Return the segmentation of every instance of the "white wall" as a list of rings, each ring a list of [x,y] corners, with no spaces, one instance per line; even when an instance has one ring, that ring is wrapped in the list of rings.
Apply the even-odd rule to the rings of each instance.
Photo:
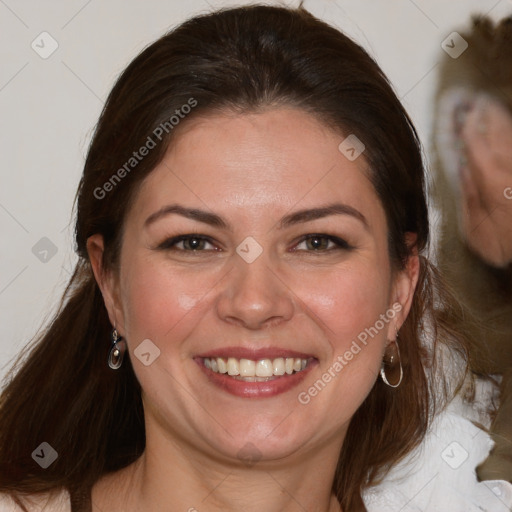
[[[73,0],[69,1],[1,0],[0,5],[0,115],[1,119],[0,252],[0,376],[5,374],[9,362],[30,339],[46,317],[54,308],[75,261],[72,249],[72,204],[91,134],[105,98],[116,76],[140,50],[170,28],[190,16],[222,6],[248,4],[253,2],[207,0],[151,0],[146,2],[133,0]],[[370,51],[386,72],[417,126],[425,144],[429,141],[432,106],[431,99],[436,77],[436,64],[442,55],[441,42],[454,30],[467,27],[472,13],[488,13],[494,20],[512,14],[512,0],[306,0],[304,4],[311,12],[341,28]],[[51,49],[51,39],[38,37],[45,30],[58,44],[57,50],[45,60],[30,47],[33,41],[40,52]],[[56,253],[48,252],[46,262],[40,261],[48,242],[40,241],[44,236],[49,240]],[[295,1],[287,0],[287,5],[297,5]]]

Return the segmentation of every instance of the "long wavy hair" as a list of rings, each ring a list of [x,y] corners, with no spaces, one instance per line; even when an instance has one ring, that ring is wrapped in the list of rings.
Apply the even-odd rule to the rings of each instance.
[[[379,379],[352,419],[339,458],[333,488],[345,512],[365,510],[361,491],[380,480],[387,470],[421,442],[432,414],[448,394],[448,385],[435,378],[437,343],[460,353],[466,362],[466,341],[462,335],[463,313],[426,257],[429,233],[422,152],[415,128],[382,71],[366,51],[341,32],[302,9],[255,5],[218,11],[189,19],[143,50],[121,74],[107,99],[90,145],[76,199],[75,247],[79,258],[56,314],[18,359],[7,378],[0,399],[0,490],[16,497],[66,488],[73,498],[87,492],[102,475],[123,468],[136,460],[145,450],[144,414],[140,387],[129,360],[116,372],[107,366],[111,327],[100,289],[95,281],[85,245],[89,236],[99,233],[105,238],[104,267],[110,270],[118,265],[124,220],[131,201],[144,179],[160,161],[177,132],[171,117],[185,105],[197,102],[179,122],[179,128],[193,118],[230,110],[242,114],[285,105],[301,109],[342,134],[355,134],[364,144],[368,173],[386,213],[389,236],[389,256],[395,270],[402,269],[414,249],[419,251],[421,270],[411,310],[400,333],[404,378],[400,387],[392,390]],[[60,454],[48,469],[41,469],[32,459],[31,452],[45,440]],[[146,156],[125,166],[135,151],[147,144],[150,135],[156,144]],[[415,246],[406,245],[405,233],[417,233]],[[427,345],[423,332],[427,323],[431,341]]]

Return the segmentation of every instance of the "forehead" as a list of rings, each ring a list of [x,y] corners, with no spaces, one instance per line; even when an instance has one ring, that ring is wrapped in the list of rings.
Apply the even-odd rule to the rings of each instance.
[[[188,121],[180,128],[161,163],[145,179],[135,201],[137,213],[144,215],[169,202],[181,201],[190,205],[222,212],[232,208],[243,216],[277,215],[277,210],[283,213],[291,209],[313,207],[342,200],[356,208],[364,210],[368,216],[383,216],[382,208],[370,181],[364,153],[351,162],[338,148],[346,136],[331,129],[311,115],[297,109],[277,109],[248,114],[233,114],[213,115]]]

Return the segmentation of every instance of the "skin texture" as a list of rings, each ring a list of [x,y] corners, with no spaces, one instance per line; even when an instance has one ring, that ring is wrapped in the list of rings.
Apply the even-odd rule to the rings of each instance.
[[[143,392],[147,440],[146,452],[136,463],[115,474],[103,477],[93,489],[93,510],[152,510],[336,511],[340,509],[331,492],[335,466],[350,418],[370,391],[378,375],[387,342],[394,339],[409,310],[418,275],[418,257],[413,255],[404,271],[392,271],[388,253],[386,217],[367,175],[363,155],[351,163],[337,149],[344,137],[327,128],[310,115],[290,108],[241,115],[228,114],[186,122],[163,160],[145,180],[126,217],[119,268],[113,273],[101,268],[102,237],[94,234],[87,243],[95,275],[103,294],[111,322],[127,340],[130,357]],[[234,396],[211,384],[193,358],[199,354],[226,346],[277,347],[312,354],[319,362],[296,388],[272,397],[251,399]],[[353,340],[398,301],[403,308],[307,406],[298,402],[297,395],[312,385],[350,346]],[[360,211],[368,225],[350,214],[334,215],[280,228],[281,217],[300,210],[322,207],[340,202]],[[216,227],[172,213],[144,227],[147,218],[170,203],[196,208],[221,216],[232,229]],[[199,251],[184,250],[183,241],[173,248],[157,249],[167,238],[192,233],[209,237]],[[145,367],[132,353],[144,339],[150,339],[162,352],[153,364]],[[248,264],[235,249],[249,235],[264,249],[256,260]],[[323,234],[344,239],[353,249],[338,248],[332,241],[316,250],[303,237],[310,234]],[[245,446],[258,460],[251,464],[243,463],[238,454]]]

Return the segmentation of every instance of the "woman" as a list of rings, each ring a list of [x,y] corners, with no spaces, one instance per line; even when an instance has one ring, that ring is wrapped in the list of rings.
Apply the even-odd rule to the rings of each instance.
[[[415,130],[378,66],[356,43],[303,10],[256,6],[222,11],[189,20],[147,48],[125,70],[109,96],[90,147],[77,197],[76,243],[79,260],[58,313],[2,393],[0,424],[1,490],[27,509],[48,498],[47,510],[152,511],[170,510],[365,511],[362,493],[422,441],[436,406],[443,405],[453,381],[443,383],[436,371],[436,345],[441,343],[466,363],[465,342],[460,329],[462,314],[443,289],[430,262],[424,257],[429,231],[421,154]]]

